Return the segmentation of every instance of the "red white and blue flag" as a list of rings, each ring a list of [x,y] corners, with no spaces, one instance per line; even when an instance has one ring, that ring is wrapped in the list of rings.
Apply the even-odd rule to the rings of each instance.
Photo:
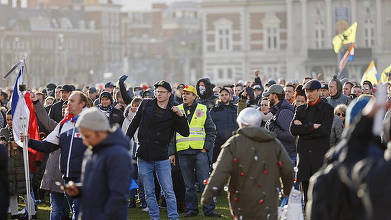
[[[24,66],[21,66],[20,70],[15,83],[12,98],[12,102],[11,106],[13,125],[12,124],[14,138],[16,143],[23,148],[23,144],[20,140],[20,134],[25,132],[23,129],[24,124],[25,124],[28,134],[31,139],[40,140],[38,125],[36,115],[34,109],[33,104],[30,98],[30,93],[26,91],[20,91],[20,86],[22,83],[22,78]],[[29,147],[28,150],[34,154],[37,152]]]
[[[348,61],[353,61],[354,57],[354,49],[355,47],[353,43],[346,52],[342,59],[340,61],[338,66],[339,72],[340,73],[341,73]]]

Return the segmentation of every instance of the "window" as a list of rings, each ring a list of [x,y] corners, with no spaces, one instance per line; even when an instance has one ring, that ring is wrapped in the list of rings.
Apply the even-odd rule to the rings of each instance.
[[[216,68],[216,71],[214,79],[217,80],[219,80],[220,83],[232,82],[234,79],[234,75],[233,68],[229,66],[218,66],[220,67]]]
[[[374,46],[375,45],[374,38],[374,23],[372,19],[366,19],[364,23],[364,43],[365,47],[369,48]]]
[[[224,76],[223,69],[218,69],[218,78],[221,79],[224,77],[223,74]]]
[[[265,48],[270,49],[278,49],[279,47],[279,32],[277,28],[275,27],[268,27],[270,28],[266,28],[266,38],[267,44],[266,42],[267,47]]]
[[[278,50],[280,47],[280,21],[273,12],[269,12],[271,13],[267,13],[265,17],[262,21],[264,28],[262,32],[264,35],[264,48],[267,50]]]
[[[232,49],[232,23],[229,21],[225,19],[221,19],[215,23],[216,37],[216,51],[231,51]]]
[[[314,26],[315,32],[315,48],[320,49],[320,48],[324,48],[325,36],[325,29],[324,25],[322,21],[318,21],[316,22],[315,23],[315,28]]]

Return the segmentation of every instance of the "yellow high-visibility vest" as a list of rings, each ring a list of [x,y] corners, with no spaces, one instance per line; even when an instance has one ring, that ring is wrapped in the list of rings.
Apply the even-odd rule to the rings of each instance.
[[[176,133],[176,145],[177,151],[180,151],[190,149],[188,148],[195,149],[203,149],[206,135],[204,126],[207,116],[207,108],[206,106],[201,104],[197,104],[197,106],[192,117],[192,119],[189,125],[190,133],[191,134],[187,137],[182,136],[178,133]],[[186,117],[187,115],[184,109],[183,104],[182,104],[178,106],[179,109]]]

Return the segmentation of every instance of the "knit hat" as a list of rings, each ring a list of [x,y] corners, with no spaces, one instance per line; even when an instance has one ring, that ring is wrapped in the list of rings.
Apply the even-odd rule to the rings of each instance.
[[[82,112],[79,117],[76,123],[76,127],[78,128],[80,127],[96,131],[110,131],[110,125],[108,119],[103,112],[101,112],[98,108],[94,107],[92,107]]]
[[[110,99],[112,104],[113,104],[113,98],[111,93],[107,92],[102,92],[99,97],[100,102],[102,98],[105,97],[109,98]]]

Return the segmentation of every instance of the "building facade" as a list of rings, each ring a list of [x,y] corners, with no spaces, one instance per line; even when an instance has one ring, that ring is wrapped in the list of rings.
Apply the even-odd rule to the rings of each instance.
[[[260,69],[264,78],[285,78],[289,80],[301,79],[305,76],[313,76],[322,72],[327,80],[336,73],[338,56],[332,50],[332,38],[337,34],[342,32],[354,22],[358,22],[357,38],[355,56],[355,60],[347,64],[342,76],[358,81],[371,60],[374,59],[379,70],[385,68],[389,63],[391,56],[390,42],[391,38],[391,16],[387,13],[391,8],[391,2],[386,0],[246,0],[205,0],[202,5],[203,17],[203,63],[204,75],[210,77],[215,81],[227,83],[242,79],[249,80],[253,78],[254,69]]]
[[[126,69],[135,81],[151,83],[158,78],[176,82],[195,83],[202,74],[202,44],[200,3],[190,2],[175,2],[169,5],[162,3],[153,3],[151,11],[134,11],[123,14],[123,18],[124,30],[127,48],[125,55],[127,62]]]
[[[1,74],[7,72],[9,68],[19,60],[25,58],[27,66],[24,82],[30,87],[38,87],[50,82],[61,84],[73,82],[86,83],[92,80],[94,72],[100,72],[103,67],[101,57],[96,54],[102,54],[102,40],[100,31],[95,28],[94,21],[88,18],[83,11],[64,9],[43,9],[14,7],[9,5],[0,5],[0,70]],[[9,79],[0,82],[0,86],[9,86],[13,84],[16,74],[13,74]]]

